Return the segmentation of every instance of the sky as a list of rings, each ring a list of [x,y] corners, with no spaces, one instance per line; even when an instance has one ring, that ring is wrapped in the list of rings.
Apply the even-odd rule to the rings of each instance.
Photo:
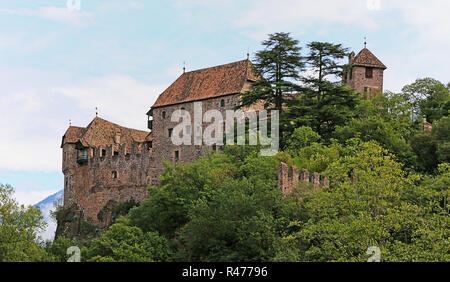
[[[446,83],[450,81],[450,56],[446,55],[450,47],[450,23],[448,16],[450,0],[316,0],[312,1],[294,0],[185,0],[181,1],[103,0],[0,0],[0,183],[13,185],[16,189],[16,199],[22,204],[33,204],[63,188],[63,175],[61,171],[61,138],[69,125],[86,126],[95,116],[95,106],[99,109],[99,116],[123,126],[145,130],[147,118],[145,114],[161,92],[181,75],[184,61],[188,71],[245,59],[248,50],[252,59],[255,52],[262,49],[261,42],[272,32],[290,32],[292,37],[299,40],[301,46],[313,41],[340,43],[358,53],[363,47],[367,36],[367,46],[388,68],[385,72],[385,90],[397,92],[417,78],[432,77]]]

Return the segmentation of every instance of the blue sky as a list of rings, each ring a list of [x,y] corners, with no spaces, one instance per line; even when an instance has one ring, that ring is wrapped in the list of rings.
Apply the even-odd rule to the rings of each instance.
[[[385,89],[395,91],[419,77],[432,77],[447,83],[450,79],[450,57],[446,54],[450,47],[450,23],[448,16],[450,1],[440,0],[423,1],[415,0],[317,0],[313,1],[291,0],[252,0],[244,1],[208,0],[160,1],[128,0],[80,0],[80,10],[68,9],[66,1],[22,0],[9,1],[0,0],[0,127],[0,183],[10,183],[17,189],[16,196],[21,203],[32,204],[62,188],[64,179],[61,170],[61,139],[71,119],[73,125],[86,126],[95,115],[94,107],[99,107],[100,116],[125,126],[146,129],[146,112],[161,92],[182,73],[183,60],[188,71],[244,59],[249,48],[251,55],[262,47],[260,43],[271,32],[289,32],[303,45],[312,41],[324,41],[342,44],[357,52],[363,47],[363,38],[367,36],[368,48],[389,67],[385,72]]]

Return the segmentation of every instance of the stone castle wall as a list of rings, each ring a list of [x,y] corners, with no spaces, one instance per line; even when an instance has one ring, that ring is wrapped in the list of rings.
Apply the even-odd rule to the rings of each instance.
[[[358,66],[354,66],[352,69],[352,79],[350,79],[350,74],[347,75],[347,80],[346,84],[356,91],[363,94],[365,93],[365,87],[367,87],[369,92],[366,98],[370,99],[378,93],[382,93],[383,89],[383,76],[384,70],[380,68],[373,68],[373,78],[366,78],[365,75],[366,71],[366,67]]]
[[[207,145],[202,141],[202,145],[195,145],[195,132],[197,126],[194,122],[194,102],[188,102],[160,107],[153,109],[152,146],[153,153],[151,163],[151,167],[148,174],[152,176],[151,185],[159,185],[159,176],[164,168],[163,164],[163,160],[168,160],[174,165],[176,161],[174,152],[178,151],[178,160],[185,163],[191,162],[206,154],[207,152],[215,149],[217,151],[219,146]],[[172,122],[171,119],[173,112],[184,108],[191,118],[190,131],[191,129],[191,145],[174,145],[169,136],[169,129],[174,127],[180,122]],[[195,102],[201,102],[203,115],[209,110],[219,110],[223,117],[223,123],[226,119],[226,110],[233,110],[239,102],[239,96],[235,94],[207,99]],[[213,122],[203,122],[200,130],[204,133],[206,128]],[[244,109],[242,111],[262,109],[264,105],[255,105],[254,107]],[[163,112],[165,112],[165,118],[163,118]],[[222,100],[224,104],[222,105]]]
[[[311,173],[307,170],[303,169],[299,172],[298,168],[294,166],[289,167],[286,163],[281,162],[279,165],[278,174],[278,187],[284,195],[288,195],[292,193],[294,189],[298,186],[301,181],[312,184],[315,190],[319,190],[320,188],[329,186],[329,178],[325,176],[325,177],[316,172]]]
[[[148,186],[147,172],[150,164],[150,159],[151,151],[142,143],[133,143],[129,148],[129,153],[125,144],[110,145],[104,147],[90,148],[89,157],[87,161],[83,163],[77,163],[77,150],[74,144],[65,144],[63,148],[63,171],[65,176],[64,191],[64,207],[75,209],[80,215],[79,219],[83,218],[85,220],[91,219],[93,224],[100,227],[104,227],[108,226],[111,220],[112,209],[118,203],[127,201],[133,198],[135,201],[139,202],[146,198]]]

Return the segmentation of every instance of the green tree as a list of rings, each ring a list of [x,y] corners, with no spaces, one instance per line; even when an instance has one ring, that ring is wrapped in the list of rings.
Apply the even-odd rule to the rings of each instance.
[[[51,261],[60,262],[67,262],[69,258],[70,256],[72,256],[67,254],[67,250],[69,247],[76,246],[78,245],[76,241],[62,236],[57,237],[54,241],[49,241],[45,242],[45,249],[49,255]]]
[[[13,197],[14,189],[9,185],[0,184],[0,261],[18,262],[41,261],[48,259],[47,253],[38,241],[37,233],[45,227],[45,224],[39,208],[34,208],[30,206],[19,205]]]
[[[299,90],[299,86],[294,82],[300,80],[299,71],[303,68],[304,64],[300,52],[301,48],[298,45],[298,41],[290,37],[289,33],[280,33],[268,34],[268,39],[261,43],[266,48],[256,53],[254,67],[256,73],[262,76],[262,79],[258,80],[252,84],[251,89],[241,95],[241,103],[240,107],[249,106],[261,101],[264,102],[266,107],[273,107],[279,111],[280,115],[283,111],[283,106],[286,101],[286,94]]]
[[[147,199],[141,202],[141,205],[130,210],[128,217],[130,224],[141,228],[144,232],[157,231],[162,235],[168,238],[173,238],[177,230],[185,224],[188,220],[188,213],[194,202],[200,197],[207,197],[220,182],[236,173],[236,169],[230,162],[225,155],[219,154],[215,154],[212,161],[216,164],[211,164],[211,157],[203,157],[196,161],[188,165],[180,165],[173,167],[168,163],[166,163],[166,169],[161,176],[161,188],[152,187],[149,191]]]
[[[446,162],[450,163],[450,116],[442,118],[433,124],[432,134],[434,139],[436,140],[436,147],[437,145],[436,151],[437,157],[440,162]]]
[[[157,232],[149,232],[145,233],[137,227],[124,225],[123,223],[115,223],[105,233],[89,242],[87,246],[82,252],[82,259],[88,261],[124,262],[150,262],[167,261],[170,253],[167,240],[163,237],[159,236]]]
[[[448,222],[448,216],[431,209],[429,200],[418,201],[413,193],[417,190],[415,183],[420,179],[414,175],[406,175],[399,163],[395,162],[387,150],[372,142],[350,144],[344,155],[330,165],[326,172],[332,178],[331,187],[308,193],[301,203],[301,217],[291,223],[291,228],[295,228],[285,236],[282,246],[291,248],[289,252],[280,247],[277,257],[278,260],[312,261],[366,261],[369,256],[365,253],[370,246],[380,247],[382,261],[449,261]],[[430,195],[430,188],[426,186],[421,189],[427,191],[426,195]]]
[[[400,161],[407,163],[410,167],[413,163],[413,158],[411,149],[402,135],[402,134],[396,131],[392,123],[384,121],[381,117],[375,116],[371,116],[364,120],[356,119],[351,120],[347,125],[336,128],[335,136],[341,143],[345,143],[346,140],[353,138],[359,138],[364,141],[376,141],[385,148],[397,156]]]
[[[320,139],[320,135],[313,131],[312,127],[303,126],[302,127],[296,128],[293,133],[289,138],[287,142],[287,144],[286,151],[290,153],[292,155],[297,155],[297,151],[298,152],[303,148],[310,145],[315,142],[318,142]]]
[[[407,97],[414,108],[418,108],[417,115],[425,116],[428,122],[432,123],[442,117],[442,112],[441,108],[446,102],[450,100],[450,93],[448,88],[443,84],[437,80],[430,78],[425,78],[421,79],[417,79],[414,83],[407,85],[403,87],[402,91],[406,97]]]
[[[437,167],[439,163],[436,151],[437,149],[437,145],[431,134],[428,132],[418,131],[410,140],[410,144],[413,151],[416,155],[416,165],[418,170],[422,172],[429,173],[433,173]]]
[[[348,50],[339,44],[335,45],[330,43],[313,42],[308,44],[309,54],[306,58],[307,64],[312,73],[302,78],[304,86],[301,94],[290,102],[285,125],[287,131],[293,131],[294,128],[302,126],[308,126],[328,141],[336,126],[343,125],[355,115],[353,108],[360,103],[360,94],[341,84],[338,80],[346,67],[344,64],[340,64],[339,61],[345,57]]]

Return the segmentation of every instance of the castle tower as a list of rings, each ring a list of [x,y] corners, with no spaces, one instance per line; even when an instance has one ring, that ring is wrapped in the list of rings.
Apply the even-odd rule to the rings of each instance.
[[[64,177],[64,197],[63,204],[64,208],[74,214],[58,223],[57,235],[64,235],[72,238],[80,235],[80,228],[82,221],[88,222],[100,230],[108,227],[115,216],[113,212],[116,204],[133,200],[140,203],[147,196],[147,172],[150,164],[151,144],[151,134],[148,132],[124,127],[100,118],[96,116],[87,127],[80,127],[70,126],[62,138],[61,146],[63,155],[62,170]]]
[[[259,78],[252,71],[252,64],[248,59],[227,64],[191,71],[185,72],[161,94],[147,113],[148,117],[148,127],[152,132],[152,143],[153,157],[152,166],[148,174],[152,176],[152,185],[159,185],[159,176],[164,168],[163,159],[170,161],[173,165],[179,162],[191,162],[210,151],[217,151],[219,146],[204,143],[201,134],[210,123],[195,122],[195,115],[199,116],[202,121],[202,114],[212,109],[219,110],[225,118],[226,110],[232,110],[239,102],[239,94],[248,90],[251,84]],[[171,139],[172,132],[178,122],[171,122],[171,115],[177,110],[181,111],[183,117],[186,112],[191,118],[190,124],[186,126],[186,132],[191,133],[191,145],[174,145]],[[252,109],[256,110],[263,107],[256,105]],[[199,108],[195,107],[196,102],[202,102],[197,104]],[[244,112],[248,109],[244,108]]]
[[[349,56],[349,66],[351,67],[348,73],[344,77],[344,83],[363,95],[367,99],[371,99],[379,93],[383,93],[383,71],[387,68],[370,50],[365,47],[356,56],[353,51]]]

